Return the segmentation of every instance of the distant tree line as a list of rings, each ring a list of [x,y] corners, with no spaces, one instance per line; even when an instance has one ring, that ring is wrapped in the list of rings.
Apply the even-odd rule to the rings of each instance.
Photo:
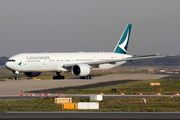
[[[126,66],[151,66],[149,65],[154,66],[152,65],[156,66],[160,65],[169,66],[176,66],[180,65],[180,56],[169,56],[162,58],[146,59],[140,60],[136,60],[132,62],[126,62],[128,63],[122,65]],[[4,66],[9,57],[8,57],[2,56],[4,57],[0,57],[0,66]]]
[[[180,65],[180,56],[168,56],[166,57],[160,58],[146,59],[140,60],[136,60],[132,62],[128,62],[125,64],[124,65],[124,66],[128,66],[132,65],[137,66],[154,66],[152,65],[156,66],[160,65],[164,66],[162,65],[167,66],[176,66]]]
[[[10,57],[8,57],[2,56],[4,57],[0,57],[0,66],[4,66],[6,62],[9,58]]]

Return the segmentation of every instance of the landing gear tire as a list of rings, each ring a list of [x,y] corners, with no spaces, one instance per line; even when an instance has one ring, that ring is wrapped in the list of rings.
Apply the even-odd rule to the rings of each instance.
[[[79,78],[81,79],[92,79],[91,76],[92,75],[87,75],[89,76],[83,76]]]
[[[86,77],[84,76],[82,77],[79,78],[81,79],[86,79]]]
[[[20,77],[15,77],[15,80],[18,80],[19,78]]]
[[[88,79],[92,79],[90,74],[88,77]]]
[[[63,76],[53,76],[53,79],[65,79],[65,77]]]

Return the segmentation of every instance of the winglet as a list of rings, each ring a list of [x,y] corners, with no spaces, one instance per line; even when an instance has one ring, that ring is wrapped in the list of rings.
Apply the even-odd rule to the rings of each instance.
[[[132,24],[128,24],[126,27],[126,28],[123,33],[118,42],[113,52],[116,53],[126,54],[127,52],[128,45],[129,41],[130,35]]]

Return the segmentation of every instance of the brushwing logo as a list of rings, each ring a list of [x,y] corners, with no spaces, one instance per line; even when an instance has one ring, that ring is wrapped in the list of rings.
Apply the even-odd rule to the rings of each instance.
[[[22,63],[22,61],[19,63],[18,64],[20,67]]]
[[[117,46],[119,46],[124,52],[128,52],[127,51],[125,48],[125,47],[128,41],[129,35],[129,29],[126,36],[126,37],[123,43]]]

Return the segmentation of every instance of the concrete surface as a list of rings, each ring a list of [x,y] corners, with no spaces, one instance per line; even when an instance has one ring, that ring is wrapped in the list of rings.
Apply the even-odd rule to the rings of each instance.
[[[98,77],[95,77],[91,79],[74,79],[56,80],[49,79],[45,80],[20,80],[14,81],[16,80],[10,81],[1,81],[0,84],[0,96],[5,95],[9,95],[13,96],[14,95],[16,96],[20,94],[21,90],[26,91],[41,90],[45,90],[46,86],[48,88],[55,88],[69,86],[75,86],[89,84],[101,82],[116,80],[130,80],[128,79],[134,80],[138,80],[155,79],[159,79],[167,76],[169,75],[153,74],[110,74],[110,75]]]

